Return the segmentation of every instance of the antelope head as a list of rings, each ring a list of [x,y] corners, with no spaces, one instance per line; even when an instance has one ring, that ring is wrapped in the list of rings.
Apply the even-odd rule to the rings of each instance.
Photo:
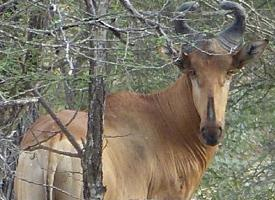
[[[240,4],[229,1],[223,1],[219,4],[222,9],[232,11],[234,18],[234,22],[218,34],[213,38],[207,39],[204,34],[197,31],[190,27],[183,16],[176,18],[175,22],[175,32],[181,34],[187,34],[188,39],[193,45],[188,44],[182,45],[181,51],[177,63],[182,72],[187,74],[191,83],[192,87],[193,102],[201,120],[199,137],[201,142],[206,145],[214,146],[218,144],[223,137],[224,121],[230,83],[233,75],[236,71],[244,66],[248,62],[260,56],[267,45],[268,40],[261,40],[243,44],[243,36],[245,29],[245,21],[246,15],[245,10]],[[188,11],[196,11],[199,6],[197,2],[189,2],[183,4],[177,11],[185,14]]]

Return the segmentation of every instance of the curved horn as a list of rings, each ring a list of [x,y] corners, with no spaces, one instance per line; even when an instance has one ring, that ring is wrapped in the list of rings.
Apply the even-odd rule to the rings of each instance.
[[[218,34],[218,38],[223,45],[228,49],[233,50],[237,48],[242,44],[243,38],[243,34],[245,30],[245,19],[246,15],[245,10],[240,4],[234,2],[228,1],[221,1],[220,6],[223,10],[232,10],[233,15],[234,13],[235,20],[231,25],[224,30],[222,31]]]
[[[175,28],[176,33],[187,34],[198,33],[198,31],[197,31],[192,28],[187,24],[185,19],[184,18],[185,14],[190,11],[195,11],[199,8],[199,4],[198,3],[194,1],[190,1],[190,2],[183,3],[177,10],[177,12],[179,12],[183,13],[183,15],[178,17],[174,20]]]

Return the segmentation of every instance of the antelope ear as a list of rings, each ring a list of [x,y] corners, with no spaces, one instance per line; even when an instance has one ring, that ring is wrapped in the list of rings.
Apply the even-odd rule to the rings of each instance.
[[[258,58],[263,52],[269,41],[266,38],[265,40],[261,40],[249,43],[244,45],[234,57],[235,57],[235,66],[236,68],[240,68],[244,66],[246,64],[254,59]]]
[[[159,49],[161,54],[165,56],[167,58],[171,58],[171,56],[173,60],[173,64],[177,66],[181,72],[185,72],[183,71],[190,65],[189,58],[188,54],[182,51],[183,50],[179,51],[175,50],[175,52],[171,52],[171,49],[169,49],[165,46]],[[175,55],[177,56],[174,56]]]

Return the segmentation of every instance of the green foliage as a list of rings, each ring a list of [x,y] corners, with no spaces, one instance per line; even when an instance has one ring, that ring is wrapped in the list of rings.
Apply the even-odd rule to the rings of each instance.
[[[94,60],[93,54],[95,50],[90,45],[97,42],[94,38],[96,29],[92,29],[90,25],[95,23],[97,29],[103,26],[87,14],[84,1],[62,0],[58,3],[59,12],[55,12],[51,17],[49,10],[49,1],[33,1],[21,0],[16,4],[0,14],[0,78],[0,100],[13,100],[32,96],[31,89],[36,85],[55,111],[66,108],[87,110],[87,89],[90,78],[89,72],[90,62]],[[261,60],[240,71],[233,81],[227,114],[226,131],[226,136],[218,154],[204,177],[203,182],[197,192],[196,200],[241,200],[245,199],[254,200],[268,200],[275,199],[275,164],[274,160],[275,150],[275,74],[274,11],[275,6],[274,1],[267,1],[253,0],[251,1],[241,1],[248,11],[247,41],[267,37],[271,40],[267,51]],[[107,56],[106,60],[96,59],[100,64],[104,63],[104,74],[106,87],[108,92],[114,92],[124,90],[147,93],[163,89],[175,81],[179,75],[179,71],[171,64],[171,60],[161,53],[161,49],[165,43],[165,38],[158,35],[156,27],[148,26],[129,15],[121,5],[119,1],[110,1],[110,6],[107,15],[99,18],[113,26],[124,30],[120,33],[124,43],[109,30],[105,39]],[[134,6],[147,18],[159,22],[169,37],[178,49],[185,38],[175,34],[172,21],[173,13],[181,1],[152,0],[154,1],[133,1]],[[224,26],[223,22],[225,18],[215,14],[199,13],[199,15],[190,15],[190,23],[195,27],[210,34],[215,34]],[[200,1],[204,11],[213,12],[217,7],[217,0]],[[73,73],[70,65],[68,61],[74,65]]]

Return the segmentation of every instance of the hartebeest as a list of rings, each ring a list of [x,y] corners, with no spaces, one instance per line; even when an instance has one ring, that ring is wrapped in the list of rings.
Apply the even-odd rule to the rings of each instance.
[[[207,39],[200,33],[191,28],[182,17],[175,18],[175,29],[177,33],[193,35],[193,46],[183,45],[177,62],[184,73],[177,82],[164,91],[147,95],[125,92],[108,95],[106,101],[104,128],[105,146],[103,153],[103,179],[107,189],[105,200],[151,199],[160,200],[187,200],[191,198],[201,179],[204,172],[214,156],[223,135],[224,119],[230,83],[232,74],[249,61],[261,55],[268,42],[264,40],[242,45],[243,35],[245,28],[245,12],[243,7],[236,3],[224,0],[221,4],[221,8],[232,11],[235,17],[234,23],[220,33],[215,38]],[[39,149],[31,152],[23,151],[20,155],[16,175],[16,195],[18,200],[32,200],[52,199],[65,200],[77,198],[82,198],[82,181],[80,160],[49,151]],[[62,133],[54,135],[59,129],[55,122],[48,116],[42,116],[34,124],[25,135],[21,145],[22,150],[39,142],[51,148],[67,152],[76,152]],[[87,113],[80,111],[67,127],[80,143],[85,136],[87,129]],[[74,111],[66,110],[56,114],[64,124],[68,123],[74,115]],[[179,11],[196,10],[198,3],[190,2],[180,7]]]

